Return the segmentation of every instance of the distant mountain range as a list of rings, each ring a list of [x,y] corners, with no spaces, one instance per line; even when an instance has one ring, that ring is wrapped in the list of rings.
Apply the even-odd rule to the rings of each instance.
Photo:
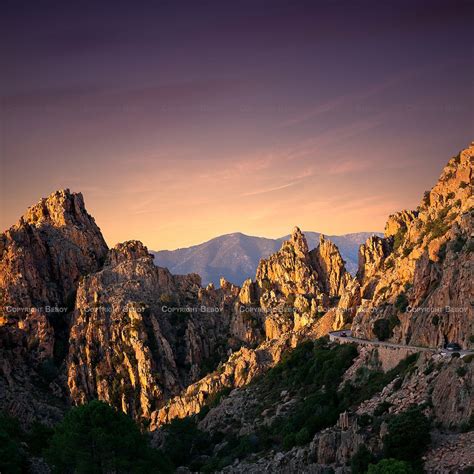
[[[212,282],[218,286],[220,278],[224,277],[230,282],[241,285],[245,279],[254,277],[260,259],[265,258],[279,250],[283,241],[288,239],[289,235],[276,239],[251,236],[240,233],[233,233],[220,236],[195,246],[173,250],[166,250],[151,252],[155,257],[155,264],[162,267],[166,267],[174,274],[198,273],[202,278],[203,285]],[[354,275],[357,270],[359,245],[363,243],[372,235],[383,235],[376,232],[362,232],[335,236],[325,236],[336,244],[346,262],[346,269]],[[320,233],[308,231],[304,232],[310,249],[314,248],[318,245]]]

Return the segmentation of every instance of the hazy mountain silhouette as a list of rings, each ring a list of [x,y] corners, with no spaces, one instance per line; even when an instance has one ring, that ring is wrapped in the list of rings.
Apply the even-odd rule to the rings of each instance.
[[[265,258],[277,251],[281,246],[282,241],[287,240],[289,235],[276,239],[272,239],[247,235],[240,233],[231,233],[214,238],[204,243],[186,248],[182,248],[171,251],[167,250],[151,252],[155,255],[155,265],[166,267],[174,274],[198,273],[202,277],[203,285],[211,282],[218,285],[220,277],[224,277],[233,283],[240,285],[245,279],[254,277],[256,269],[261,258]],[[357,270],[358,252],[359,245],[367,240],[368,236],[383,234],[372,232],[361,232],[335,236],[326,236],[337,245],[346,263],[346,269],[353,274]],[[308,231],[304,233],[307,239],[310,250],[318,245],[320,233]]]

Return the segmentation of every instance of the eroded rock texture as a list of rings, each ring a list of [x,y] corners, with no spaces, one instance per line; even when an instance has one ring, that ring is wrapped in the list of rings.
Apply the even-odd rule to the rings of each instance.
[[[361,285],[363,300],[354,319],[353,328],[355,334],[365,338],[375,338],[374,325],[378,319],[388,320],[392,339],[397,342],[437,348],[452,340],[467,348],[471,347],[474,330],[474,311],[472,306],[474,261],[473,256],[474,243],[473,236],[474,200],[472,196],[474,145],[449,160],[437,183],[424,197],[416,211],[402,211],[389,217],[385,231],[385,238],[372,237],[360,250],[359,269],[357,277]]]
[[[63,400],[65,395],[55,381],[57,373],[53,357],[61,358],[64,346],[67,342],[67,329],[69,314],[74,306],[75,290],[80,277],[100,268],[107,252],[107,247],[101,233],[94,220],[85,209],[82,195],[63,190],[54,193],[29,209],[17,223],[0,236],[0,359],[0,405],[8,411],[19,416],[21,421],[29,423],[38,418],[48,421],[58,416],[58,410],[48,404],[48,390]]]

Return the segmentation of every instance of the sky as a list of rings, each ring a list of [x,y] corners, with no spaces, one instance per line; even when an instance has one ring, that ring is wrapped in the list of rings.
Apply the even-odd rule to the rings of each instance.
[[[434,185],[446,162],[474,139],[472,1],[346,1],[180,1],[130,2],[59,2],[4,0],[0,22],[0,225],[2,231],[13,225],[28,207],[59,188],[83,193],[87,209],[94,216],[109,245],[136,238],[154,250],[183,247],[199,243],[219,235],[234,232],[269,237],[287,235],[294,226],[330,234],[382,230],[388,215],[401,209],[416,207],[424,191]]]

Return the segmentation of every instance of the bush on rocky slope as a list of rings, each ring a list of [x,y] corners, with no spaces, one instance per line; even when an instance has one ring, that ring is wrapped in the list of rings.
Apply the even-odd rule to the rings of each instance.
[[[387,458],[394,458],[408,462],[418,469],[421,465],[421,456],[426,449],[430,442],[430,423],[419,407],[414,407],[404,412],[392,417],[388,423],[388,432],[383,439],[384,447],[384,453]]]
[[[27,466],[24,449],[22,446],[22,433],[18,421],[12,418],[2,414],[0,414],[0,472],[2,472],[14,474],[24,472]]]
[[[123,413],[117,411],[105,403],[98,401],[93,401],[87,404],[71,409],[60,424],[56,427],[50,443],[46,453],[46,457],[55,472],[99,473],[108,472],[146,473],[153,469],[162,472],[170,471],[170,467],[165,459],[155,450],[149,447],[146,439],[132,419]]]
[[[376,464],[372,464],[368,467],[367,474],[414,474],[414,472],[410,465],[406,462],[393,459],[384,459]]]
[[[7,474],[30,472],[40,472],[67,473],[132,473],[143,474],[151,472],[163,473],[172,472],[172,464],[161,452],[151,447],[146,436],[140,432],[139,428],[131,418],[103,402],[95,400],[87,404],[70,409],[62,421],[54,429],[36,422],[29,431],[23,430],[16,419],[0,414],[0,472]],[[46,459],[50,468],[45,464]]]
[[[257,420],[253,429],[245,435],[239,435],[239,426],[232,428],[233,418],[226,418],[224,424],[219,428],[214,427],[209,434],[197,429],[197,422],[213,415],[213,410],[204,410],[200,416],[184,419],[162,428],[165,438],[164,451],[170,454],[169,450],[174,451],[172,440],[178,435],[182,440],[189,439],[190,443],[181,443],[180,454],[175,460],[188,465],[191,469],[209,472],[221,469],[238,459],[242,460],[252,453],[263,453],[269,450],[286,451],[293,447],[309,443],[317,432],[334,425],[343,411],[350,409],[382,389],[396,377],[402,378],[412,370],[417,356],[411,356],[387,373],[369,370],[359,375],[356,385],[347,383],[340,389],[343,375],[352,364],[358,352],[353,345],[335,345],[328,342],[327,337],[313,341],[306,341],[284,356],[280,363],[249,386],[256,407],[246,405],[247,415]],[[263,410],[270,413],[265,422],[261,418]],[[365,461],[365,469],[375,459],[371,457]],[[283,401],[286,410],[280,410]],[[208,443],[198,441],[205,438]]]

